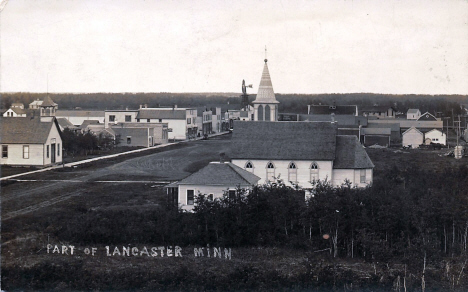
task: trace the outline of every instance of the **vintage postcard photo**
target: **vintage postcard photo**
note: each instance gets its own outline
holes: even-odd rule
[[[468,291],[468,4],[466,0],[355,1],[295,0],[250,1],[92,0],[0,0],[0,4],[1,284],[0,291],[457,291]]]

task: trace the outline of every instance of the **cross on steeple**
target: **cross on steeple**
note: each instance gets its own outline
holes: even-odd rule
[[[265,44],[265,59],[264,60],[266,64],[267,61],[267,49]]]

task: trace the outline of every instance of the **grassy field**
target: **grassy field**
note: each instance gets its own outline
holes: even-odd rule
[[[2,183],[2,289],[9,291],[17,290],[26,291],[106,290],[189,291],[259,290],[366,291],[389,291],[398,287],[403,291],[403,279],[409,291],[420,289],[421,282],[419,274],[405,274],[406,266],[400,262],[385,263],[367,262],[351,259],[334,259],[325,251],[278,248],[245,248],[233,249],[231,259],[195,257],[193,251],[194,246],[183,246],[183,257],[107,256],[105,246],[128,246],[137,248],[159,246],[159,242],[135,240],[128,230],[137,229],[141,223],[128,219],[125,214],[145,219],[149,218],[165,204],[166,195],[160,181],[181,179],[229,151],[230,135],[206,141],[195,141],[148,153],[98,162],[75,168],[60,169],[26,176],[21,179],[42,180],[26,182],[13,181]],[[383,169],[422,167],[438,170],[468,163],[468,157],[460,160],[443,156],[444,150],[437,151],[421,150],[399,151],[395,149],[366,149],[375,165],[374,174],[377,178]],[[86,218],[86,214],[98,215],[101,225],[109,224],[109,214],[120,216],[116,230],[122,230],[122,234],[110,234],[109,237],[120,238],[117,242],[101,243],[97,242],[81,245],[65,240],[63,234],[73,235],[79,218]],[[443,291],[449,280],[438,277],[447,267],[441,263],[429,263],[425,284],[433,290]],[[47,252],[47,244],[62,246],[75,245],[75,255]],[[451,265],[450,276],[458,277],[463,268],[455,263]],[[85,249],[94,247],[97,251],[94,256],[85,254]],[[131,181],[126,183],[105,183],[112,180]],[[464,290],[454,284],[453,290]],[[163,224],[152,228],[167,228]],[[406,263],[418,265],[423,263]]]

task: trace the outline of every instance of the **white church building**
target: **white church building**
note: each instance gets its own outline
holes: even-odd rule
[[[235,121],[231,151],[228,155],[232,163],[260,177],[259,184],[266,183],[280,179],[284,181],[286,185],[293,186],[297,185],[302,189],[314,188],[314,183],[318,180],[331,182],[333,186],[339,186],[348,181],[354,186],[361,187],[369,186],[373,180],[373,171],[374,165],[356,137],[349,135],[337,135],[337,128],[335,124],[328,122],[239,122]]]

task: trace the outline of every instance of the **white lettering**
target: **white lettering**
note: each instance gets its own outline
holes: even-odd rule
[[[182,249],[178,246],[175,246],[175,257],[179,257],[178,256],[182,257],[181,250]]]

